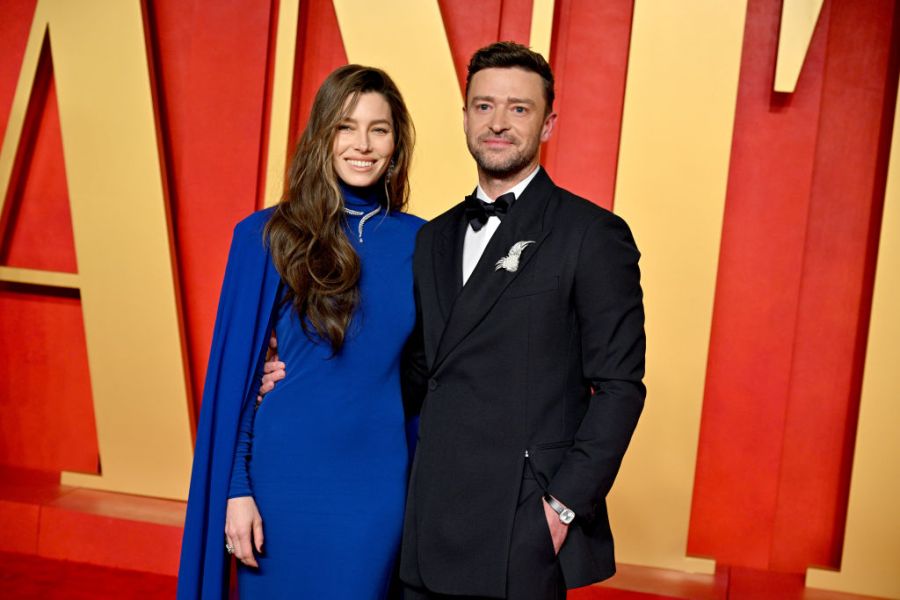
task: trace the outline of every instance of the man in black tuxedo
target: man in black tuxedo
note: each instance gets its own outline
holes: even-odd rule
[[[473,195],[421,228],[413,258],[418,325],[408,349],[404,396],[412,411],[421,410],[419,438],[410,480],[399,570],[407,598],[506,598],[513,600],[565,598],[565,590],[605,579],[616,571],[605,501],[642,409],[645,342],[638,250],[623,219],[556,186],[539,165],[539,145],[550,137],[555,124],[553,74],[543,57],[518,44],[503,42],[478,50],[469,63],[464,121],[468,147],[478,166],[478,187]]]
[[[521,45],[502,41],[477,51],[469,64],[464,119],[468,147],[478,166],[478,185],[474,194],[420,229],[413,262],[418,324],[407,348],[404,372],[404,400],[411,414],[420,413],[419,438],[411,472],[400,562],[400,574],[407,600],[499,598],[533,600],[565,598],[566,590],[608,578],[616,571],[605,502],[644,404],[644,319],[637,248],[623,219],[556,186],[539,165],[539,145],[550,137],[555,125],[553,75],[544,58]],[[262,394],[284,375],[284,363],[267,362]]]

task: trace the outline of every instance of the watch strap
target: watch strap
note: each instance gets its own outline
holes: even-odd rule
[[[544,499],[548,504],[557,514],[561,516],[563,512],[568,510],[574,514],[574,512],[570,510],[548,493],[544,493]]]

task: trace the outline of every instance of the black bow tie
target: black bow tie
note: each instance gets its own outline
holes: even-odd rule
[[[516,199],[514,193],[508,192],[498,197],[493,203],[486,202],[480,199],[474,194],[470,195],[465,198],[465,211],[466,217],[473,230],[477,232],[482,228],[487,221],[489,217],[494,216],[502,220]]]

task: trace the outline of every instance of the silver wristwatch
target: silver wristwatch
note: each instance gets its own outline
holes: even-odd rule
[[[558,514],[560,522],[566,525],[570,525],[576,516],[573,510],[566,507],[550,495],[545,493],[544,499],[553,510]]]

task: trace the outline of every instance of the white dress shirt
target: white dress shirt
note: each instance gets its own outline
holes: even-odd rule
[[[463,286],[465,284],[478,263],[485,249],[494,233],[501,224],[501,220],[495,216],[490,216],[480,230],[476,232],[469,224],[466,230],[463,249],[463,261],[462,270]],[[525,178],[505,193],[512,192],[517,200],[521,194],[537,173],[541,166],[538,166]],[[488,203],[494,202],[487,195],[479,184],[476,189],[476,197]]]

